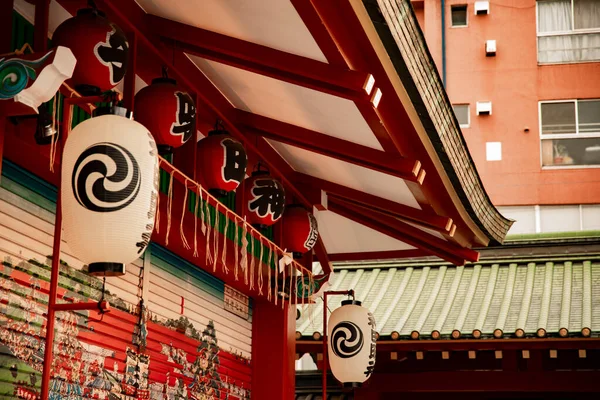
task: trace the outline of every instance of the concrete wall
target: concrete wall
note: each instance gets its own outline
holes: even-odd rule
[[[600,98],[600,63],[587,63],[538,66],[537,60],[536,0],[491,0],[489,15],[474,15],[474,0],[446,0],[446,40],[447,90],[452,103],[470,103],[470,128],[464,128],[463,132],[487,191],[496,205],[579,204],[600,203],[600,169],[593,168],[542,169],[540,158],[541,147],[539,127],[538,102],[544,100]],[[441,74],[442,70],[441,21],[441,0],[425,0],[421,2],[413,2],[430,50]],[[451,27],[451,5],[468,4],[468,27]],[[486,142],[502,142],[502,161],[486,161]],[[475,107],[477,101],[492,101],[493,109],[491,116],[476,116]],[[486,57],[484,47],[487,39],[497,40],[497,56]]]

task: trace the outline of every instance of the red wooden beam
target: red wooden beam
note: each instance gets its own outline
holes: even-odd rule
[[[431,398],[440,397],[432,392],[517,392],[521,394],[525,392],[559,392],[563,393],[576,392],[590,392],[599,393],[598,382],[600,378],[600,371],[557,371],[527,372],[517,371],[513,372],[501,371],[428,371],[404,374],[384,373],[375,373],[363,388],[357,390],[356,396],[360,399],[373,398],[375,392],[382,396],[377,398],[402,398],[401,392],[431,392]]]
[[[383,98],[375,111],[378,119],[385,128],[396,148],[401,154],[421,161],[424,169],[430,173],[427,183],[415,191],[414,185],[409,187],[414,193],[422,207],[429,203],[435,208],[436,212],[453,218],[458,228],[457,236],[471,244],[475,241],[485,245],[489,239],[472,223],[466,213],[459,210],[463,207],[456,198],[451,195],[452,187],[442,178],[446,171],[438,171],[433,159],[439,156],[430,154],[424,144],[431,139],[422,137],[414,125],[397,92],[397,82],[391,82],[394,77],[390,77],[367,33],[363,27],[350,1],[328,1],[294,0],[294,3],[307,3],[314,7],[322,22],[343,54],[351,69],[368,71],[374,76],[377,86],[382,90]],[[314,27],[307,25],[312,33]],[[375,120],[370,123],[373,129]],[[368,118],[374,118],[371,113]]]
[[[324,191],[339,198],[344,198],[380,210],[398,217],[424,226],[441,232],[448,233],[451,229],[453,225],[452,219],[421,210],[385,199],[380,197],[343,186],[339,184],[314,177],[302,173],[296,172],[294,181],[304,184],[319,188]]]
[[[319,47],[330,63],[347,68],[348,69],[369,71],[369,68],[353,68],[347,55],[340,45],[331,31],[331,29],[324,21],[320,12],[313,2],[309,0],[291,0],[294,7],[313,36]],[[394,154],[400,154],[397,147],[387,129],[383,124],[374,108],[369,102],[360,101],[356,101],[355,104],[385,151]],[[337,8],[337,2],[326,2],[334,8]],[[352,40],[353,35],[351,33],[347,40]]]
[[[91,310],[95,310],[103,312],[109,312],[111,308],[109,302],[105,301],[99,302],[92,302],[70,303],[63,303],[55,304],[53,308],[56,311],[70,311]]]
[[[553,349],[557,350],[580,349],[593,349],[600,350],[600,338],[533,338],[523,339],[512,338],[508,339],[477,339],[439,340],[377,340],[377,352],[406,351],[431,351],[435,352],[444,351],[466,351],[473,350],[477,351],[500,350],[546,350]],[[322,342],[313,340],[300,340],[296,342],[296,351],[301,354],[306,353],[316,353],[320,352]]]
[[[236,120],[246,133],[261,136],[298,147],[324,155],[408,180],[417,182],[420,175],[421,165],[419,161],[397,156],[314,131],[270,118],[237,109],[236,114]]]
[[[135,85],[137,69],[137,34],[134,32],[128,32],[127,37],[129,45],[129,58],[127,66],[127,72],[124,78],[124,105],[129,111],[134,112],[134,107]]]
[[[176,47],[184,52],[291,83],[352,100],[369,98],[364,89],[370,74],[345,68],[339,68],[326,63],[271,48],[261,45],[152,15],[147,15],[148,24],[156,35],[166,38],[170,46],[176,41]]]
[[[353,261],[383,260],[385,260],[423,257],[433,255],[430,252],[419,249],[412,249],[410,250],[403,250],[381,251],[368,252],[348,253],[335,253],[329,254],[330,261],[334,262]]]
[[[338,199],[334,200],[330,198],[328,201],[328,209],[344,217],[366,226],[379,232],[415,247],[429,252],[455,265],[464,265],[466,261],[464,257],[458,254],[459,249],[451,244],[409,225],[402,223],[398,219],[393,220],[385,215],[377,213],[376,211],[357,206],[341,201]]]
[[[13,12],[14,0],[5,0],[0,2],[0,54],[10,53],[16,49],[11,49],[12,35],[12,18]]]
[[[0,54],[11,53],[15,49],[11,49],[12,27],[13,0],[8,0],[0,2]],[[0,118],[0,181],[1,179],[2,164],[4,151],[4,138],[8,133],[8,126],[9,122],[8,118]]]
[[[114,21],[120,25],[122,29],[133,30],[138,36],[138,45],[147,47],[157,56],[189,87],[195,90],[199,99],[215,113],[227,126],[234,137],[243,142],[247,149],[257,155],[271,170],[272,174],[280,178],[285,187],[301,202],[306,206],[311,207],[310,203],[294,185],[291,179],[291,167],[284,168],[287,164],[275,150],[262,139],[260,140],[261,148],[245,136],[236,125],[233,115],[236,110],[219,90],[197,67],[182,51],[173,51],[171,60],[169,59],[167,50],[164,46],[158,45],[157,37],[149,27],[145,12],[140,8],[134,0],[126,0],[120,1],[116,4],[106,0],[96,0],[96,4]],[[315,252],[325,271],[329,273],[331,266],[323,243],[320,237],[314,248]],[[287,173],[281,171],[277,167],[283,168]],[[268,148],[272,150],[267,153]]]
[[[35,7],[34,26],[34,48],[35,52],[44,53],[48,50],[48,36],[49,14],[50,0],[37,0]]]

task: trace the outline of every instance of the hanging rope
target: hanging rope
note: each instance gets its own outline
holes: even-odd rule
[[[283,287],[282,288],[282,293],[285,294],[285,287],[286,271],[286,267],[285,262],[284,260],[282,271],[282,283]],[[277,297],[279,297],[278,284],[279,268],[277,268],[276,277],[276,287],[275,291],[276,295],[276,303],[277,301]],[[284,308],[284,298],[282,295],[281,307]]]
[[[206,224],[206,263],[207,265],[211,265],[213,261],[213,258],[211,254],[210,246],[210,242],[212,225],[210,209],[208,203],[208,195],[205,204],[205,214],[207,219]]]
[[[231,212],[214,197],[206,191],[198,184],[194,182],[197,192],[196,204],[194,206],[195,221],[194,234],[194,256],[198,256],[197,239],[198,222],[197,217],[199,212],[202,226],[201,230],[206,240],[206,266],[212,265],[215,271],[217,262],[223,263],[223,272],[228,273],[227,260],[227,233],[231,222],[235,223],[234,244],[234,272],[236,280],[239,280],[240,268],[244,276],[245,284],[254,289],[255,281],[255,268],[259,268],[257,279],[259,294],[263,294],[264,282],[264,265],[266,262],[267,274],[267,298],[270,302],[274,288],[277,294],[279,287],[278,279],[273,286],[271,268],[279,257],[285,254],[283,250],[267,239],[255,228],[250,225],[245,219]],[[159,156],[159,160],[163,169],[169,172],[169,176],[167,212],[167,230],[165,243],[168,244],[171,223],[173,195],[173,182],[175,178],[187,187],[188,182],[193,182],[190,178],[174,167],[163,158]],[[312,272],[294,260],[291,260],[290,272],[282,271],[289,276],[294,277],[293,270],[300,271],[303,292],[308,290],[303,278],[307,276],[312,284]],[[223,248],[219,254],[218,234],[217,230],[220,224],[219,207],[225,207],[225,211],[223,217],[226,218],[225,225]],[[255,255],[256,238],[258,238],[260,249],[260,255],[257,262]],[[184,234],[181,238],[188,244],[187,249],[191,248]],[[184,197],[184,213],[187,206],[187,198]],[[156,227],[158,233],[159,221],[157,216]],[[182,230],[182,224],[180,220],[180,234]],[[248,252],[253,259],[248,260]],[[211,210],[216,213],[213,218]],[[209,206],[214,203],[214,207]]]
[[[52,124],[51,128],[53,132],[57,132],[51,138],[50,156],[50,161],[49,159],[50,165],[50,171],[54,174],[55,157],[58,138],[57,123],[58,96],[56,93],[53,98],[53,107],[51,119],[52,119]]]
[[[168,189],[167,213],[167,230],[166,234],[165,243],[168,247],[171,227],[171,215],[173,195],[173,189],[174,171],[171,171]]]
[[[186,214],[187,208],[187,203],[188,193],[189,191],[187,185],[188,180],[186,178],[184,185],[184,191],[185,191],[183,204],[180,222],[180,235],[184,248],[189,250],[190,246],[185,236],[185,233],[183,228],[184,220]]]
[[[248,286],[248,258],[247,260],[248,254],[248,240],[247,236],[248,234],[247,229],[247,225],[245,224],[243,225],[242,236],[241,259],[240,263],[242,263],[240,267],[244,276],[244,283]]]
[[[249,288],[250,290],[254,289],[254,276],[255,264],[254,247],[255,242],[254,241],[254,237],[251,232],[250,235],[250,277]]]
[[[220,203],[216,203],[214,210],[215,210],[215,222],[213,228],[213,243],[214,247],[213,258],[213,272],[216,272],[218,261],[218,252],[219,248],[218,243],[219,243],[218,238],[218,231],[220,222],[219,220],[220,214],[218,204]]]
[[[238,281],[239,265],[238,266],[239,258],[239,233],[240,229],[236,224],[235,228],[234,243],[234,277],[236,281]]]
[[[196,194],[195,199],[196,199],[195,203],[194,212],[194,250],[193,257],[198,257],[197,238],[197,230],[198,220],[199,218],[198,211],[200,200],[200,188],[196,183],[196,188],[198,191]]]
[[[229,225],[229,211],[227,208],[225,216],[225,225],[223,235],[223,239],[222,256],[221,260],[222,264],[222,270],[227,274],[229,273],[229,269],[227,266],[227,244],[228,240],[227,233]]]
[[[269,248],[269,252],[267,266],[268,274],[267,281],[268,279],[267,300],[271,302],[271,290],[272,286],[271,281],[271,267],[273,255],[273,251],[271,245],[271,243],[268,243]]]
[[[258,285],[259,295],[262,295],[263,293],[262,289],[264,284],[263,279],[263,267],[264,263],[263,258],[264,252],[264,248],[261,237],[259,237],[260,255],[259,259],[258,276]]]
[[[155,224],[155,227],[156,233],[159,233],[160,225],[160,214],[161,216],[160,207],[160,193],[157,193],[156,204]]]

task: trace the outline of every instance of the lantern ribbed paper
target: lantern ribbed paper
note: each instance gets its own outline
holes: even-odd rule
[[[247,154],[242,144],[238,141],[230,136],[226,130],[214,130],[209,132],[208,136],[198,142],[197,159],[197,172],[200,177],[211,193],[217,196],[223,196],[228,192],[235,190],[244,178],[246,172],[247,162]]]
[[[288,205],[285,209],[282,219],[283,231],[284,229],[282,247],[294,253],[294,258],[300,258],[302,254],[311,250],[314,246],[318,238],[318,230],[316,218],[301,205]]]
[[[114,88],[123,78],[126,72],[129,54],[129,45],[126,37],[122,30],[116,25],[107,20],[106,16],[100,11],[92,9],[80,9],[76,16],[66,20],[57,27],[52,38],[54,45],[67,47],[71,50],[77,61],[71,81],[82,94],[94,94]]]
[[[333,375],[341,382],[348,386],[357,386],[369,378],[373,371],[375,363],[376,345],[376,327],[373,315],[365,308],[361,306],[359,301],[348,300],[342,302],[342,307],[333,311],[328,322],[328,356]]]
[[[64,236],[69,247],[77,257],[89,265],[89,274],[102,275],[120,275],[125,273],[124,266],[140,257],[149,242],[154,226],[158,192],[158,162],[156,144],[148,130],[139,123],[118,115],[103,115],[82,122],[70,134],[65,145],[62,166],[61,194]]]
[[[140,90],[135,97],[135,119],[150,130],[156,141],[161,153],[170,153],[173,149],[181,146],[196,133],[196,106],[190,95],[179,87],[175,80],[165,77],[152,80],[152,84]]]

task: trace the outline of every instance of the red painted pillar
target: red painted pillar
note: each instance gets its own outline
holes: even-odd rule
[[[35,6],[35,17],[34,24],[35,28],[34,35],[34,50],[37,52],[43,53],[47,51],[48,47],[48,36],[49,14],[50,0],[38,0]]]
[[[255,302],[253,308],[252,351],[252,400],[293,400],[295,396],[295,343],[296,311],[295,307],[286,305],[284,309],[261,299]]]
[[[13,4],[13,0],[4,0],[0,2],[0,54],[8,53],[13,51],[14,49],[11,48],[12,34],[12,22]]]
[[[2,164],[3,160],[4,140],[4,138],[7,133],[7,129],[8,119],[4,117],[0,117],[0,182],[1,180]]]
[[[11,49],[12,29],[13,0],[4,0],[0,2],[0,54],[12,52],[15,49]],[[0,116],[0,175],[2,168],[3,151],[4,145],[4,137],[6,134],[8,119]]]

